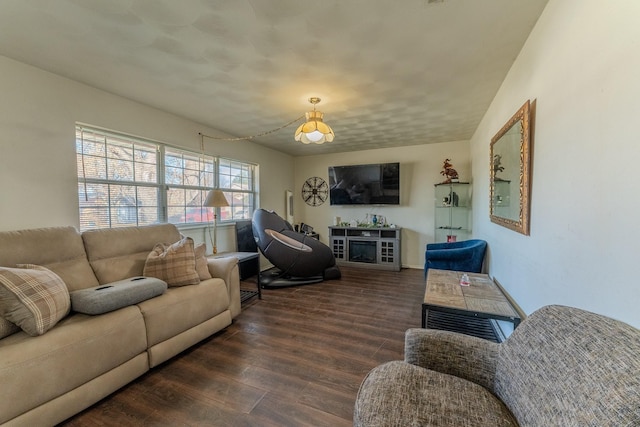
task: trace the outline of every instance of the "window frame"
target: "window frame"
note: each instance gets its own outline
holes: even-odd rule
[[[247,162],[205,154],[180,147],[144,138],[107,130],[76,122],[75,130],[76,172],[77,176],[80,231],[160,223],[174,223],[178,228],[201,227],[209,224],[216,213],[219,223],[230,223],[240,219],[250,219],[253,210],[257,209],[258,189],[256,176],[258,165]],[[129,173],[133,180],[111,179],[108,169],[100,176],[87,176],[86,161],[92,159],[97,162],[104,158],[105,166],[109,161],[110,140],[131,144],[130,150],[139,145],[155,152],[155,182],[141,181],[136,180],[135,160]],[[118,186],[132,187],[136,193],[135,205],[126,207],[132,210],[126,212],[109,197],[100,206],[87,204],[88,196],[87,191],[92,186],[104,186],[108,189]],[[248,183],[247,188],[220,187],[221,177],[220,163],[238,165],[246,171]],[[156,192],[156,212],[155,221],[140,221],[142,207],[138,198],[138,188],[154,188]],[[199,192],[199,203],[193,217],[200,220],[189,221],[189,208],[196,206],[187,204],[195,199],[184,199],[186,205],[170,204],[171,190],[183,190],[187,193]],[[223,191],[230,205],[228,208],[219,208],[203,207],[207,192],[214,189],[219,189]],[[89,132],[104,138],[104,149],[102,155],[96,156],[85,153],[85,134]],[[178,153],[182,157],[181,166],[176,169],[182,171],[183,180],[179,183],[172,182],[167,175],[167,168],[175,167],[168,163],[170,156],[175,158]],[[93,221],[83,220],[83,209],[106,209],[106,220],[101,221],[97,226],[86,226]],[[172,209],[175,212],[184,207],[184,221],[170,221]],[[198,184],[185,184],[186,170],[191,178],[198,174]],[[198,159],[198,169],[185,167],[186,163]],[[243,216],[235,215],[234,209],[237,205],[242,207]],[[201,176],[209,174],[209,181]],[[235,200],[239,198],[243,202],[239,205]],[[124,221],[117,221],[120,216]],[[199,161],[203,162],[202,169]],[[207,165],[211,166],[207,172]]]
[[[217,158],[213,156],[200,154],[186,149],[166,145],[161,148],[163,162],[161,166],[164,188],[163,194],[165,198],[163,205],[166,210],[166,221],[180,226],[197,225],[210,222],[213,218],[214,213],[212,208],[202,206],[208,192],[215,187]],[[172,168],[181,172],[182,179],[181,183],[170,182],[168,169]],[[171,195],[175,192],[183,191],[185,195],[183,204],[172,204],[172,199],[176,196]],[[188,184],[184,182],[188,176],[188,170],[197,175],[198,184]],[[172,221],[171,218],[176,216],[179,209],[183,209],[182,215],[183,221]],[[179,154],[181,166],[168,163],[169,158],[176,158]],[[198,169],[189,168],[187,163],[198,161]],[[201,181],[207,181],[206,175],[210,175],[210,186],[204,185]],[[187,201],[189,192],[198,193]],[[201,220],[188,221],[190,215]],[[196,205],[190,205],[190,203],[198,198]],[[206,165],[210,165],[208,172]]]
[[[256,182],[256,166],[248,163],[226,158],[218,158],[216,174],[218,181],[218,189],[223,191],[230,207],[220,208],[219,217],[221,222],[232,222],[236,220],[242,220],[251,219],[252,214],[256,207],[256,200],[257,192],[255,192]],[[246,172],[246,176],[241,176],[241,181],[246,181],[247,185],[240,183],[238,188],[233,187],[233,174],[223,174],[223,170],[228,166],[225,163],[229,164],[228,168]],[[223,175],[229,178],[229,185],[225,186],[220,183]],[[249,202],[246,202],[248,197]]]

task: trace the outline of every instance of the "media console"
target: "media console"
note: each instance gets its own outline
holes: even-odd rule
[[[401,267],[401,228],[390,228],[350,227],[330,226],[329,231],[329,243],[338,265],[361,267],[399,271]]]

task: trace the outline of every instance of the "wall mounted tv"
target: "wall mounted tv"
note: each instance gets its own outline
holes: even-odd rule
[[[330,192],[330,205],[400,205],[400,163],[382,163],[374,164],[339,166],[331,166],[328,171]]]

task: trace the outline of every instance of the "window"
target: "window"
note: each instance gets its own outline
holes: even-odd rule
[[[157,171],[158,159],[158,149],[157,145],[129,141],[119,137],[76,127],[76,150],[78,177],[78,188],[81,230],[148,224],[159,222],[159,192],[160,188]]]
[[[219,188],[224,191],[225,195],[230,206],[221,209],[220,217],[222,221],[227,220],[250,219],[254,209],[254,166],[244,163],[233,161],[226,159],[220,159],[218,175],[219,179]]]
[[[76,130],[76,149],[80,222],[81,230],[150,224],[168,221],[177,224],[196,224],[210,221],[213,217],[213,210],[202,205],[210,188],[219,188],[223,190],[230,206],[220,210],[219,220],[249,219],[255,207],[255,165],[200,154],[141,139],[77,125]]]
[[[164,174],[166,186],[168,221],[177,224],[207,222],[212,219],[212,208],[206,208],[202,206],[208,192],[210,188],[214,187],[214,158],[210,156],[204,156],[190,152],[166,147],[164,158]]]

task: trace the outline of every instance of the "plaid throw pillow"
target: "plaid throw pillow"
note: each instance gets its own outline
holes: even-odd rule
[[[200,279],[196,269],[196,265],[193,239],[186,237],[173,244],[169,245],[158,243],[147,257],[142,275],[149,277],[154,277],[164,281],[171,287],[190,285],[199,283]]]
[[[42,335],[68,314],[70,309],[70,297],[66,286],[60,277],[51,271],[44,267],[28,264],[24,264],[14,268],[0,267],[0,316],[20,327],[27,333],[32,336]]]
[[[208,261],[205,255],[206,253],[206,245],[203,243],[195,247],[196,269],[198,273],[200,280],[204,280],[212,278],[212,276],[208,268]]]

